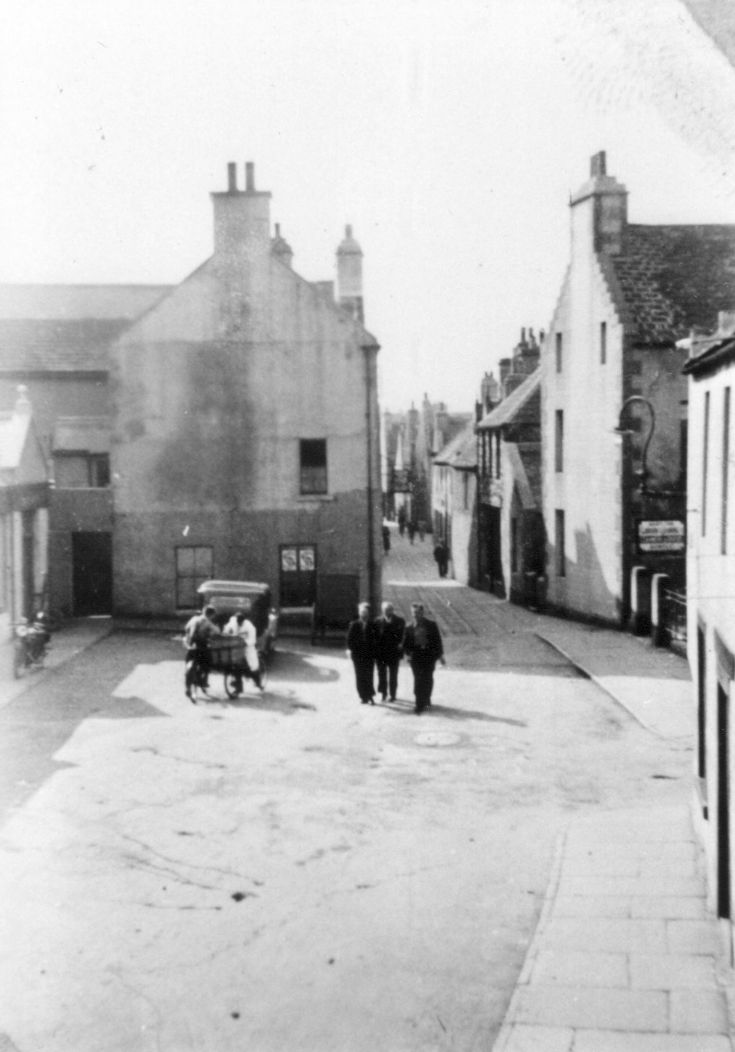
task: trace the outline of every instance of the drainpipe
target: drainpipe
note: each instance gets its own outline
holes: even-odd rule
[[[365,404],[367,485],[366,489],[367,511],[366,521],[367,539],[368,599],[374,617],[377,613],[375,607],[377,599],[376,563],[374,517],[373,459],[372,452],[373,433],[372,422],[372,406],[374,387],[374,370],[373,365],[380,345],[369,344],[362,347],[365,357],[365,384],[366,400]]]

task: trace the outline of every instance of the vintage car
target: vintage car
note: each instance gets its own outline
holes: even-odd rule
[[[272,604],[271,592],[269,586],[263,583],[246,581],[220,580],[207,580],[198,587],[197,592],[201,600],[201,608],[211,604],[216,610],[214,620],[222,629],[231,616],[239,611],[245,612],[256,628],[258,649],[265,657],[274,649],[278,630],[278,614]]]

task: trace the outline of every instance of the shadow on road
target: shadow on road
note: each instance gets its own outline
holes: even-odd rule
[[[528,726],[527,722],[509,717],[493,715],[482,711],[446,706],[432,703],[432,705],[422,713],[422,718],[434,718],[439,717],[453,721],[474,720],[486,722],[496,722],[524,728]],[[415,710],[412,702],[399,701],[392,703],[379,703],[379,705],[397,714],[415,716]]]
[[[509,717],[497,716],[477,710],[471,710],[444,706],[433,704],[429,710],[432,715],[440,716],[452,720],[465,720],[470,719],[489,722],[497,722],[519,727],[528,727],[528,722]]]
[[[276,712],[286,715],[290,715],[299,710],[312,711],[317,711],[317,707],[312,704],[301,702],[293,695],[286,693],[270,691],[267,686],[262,693],[245,694],[233,699],[226,697],[220,697],[198,698],[196,704],[198,708],[213,710],[217,708],[228,708],[244,710],[258,710]]]

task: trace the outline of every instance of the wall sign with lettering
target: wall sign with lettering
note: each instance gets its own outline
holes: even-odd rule
[[[637,524],[637,540],[639,552],[679,552],[685,549],[685,523],[680,520],[639,520]]]

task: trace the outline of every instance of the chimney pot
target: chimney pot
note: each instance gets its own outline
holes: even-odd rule
[[[591,157],[590,166],[590,173],[592,177],[606,175],[606,151],[600,151]]]
[[[352,226],[353,225],[349,224],[345,226],[345,234],[346,238],[352,238]]]
[[[233,193],[237,191],[237,181],[236,164],[233,162],[229,162],[227,166],[228,192]]]
[[[246,162],[245,168],[246,176],[246,192],[255,192],[254,167],[254,162]]]

